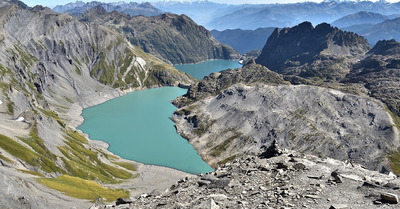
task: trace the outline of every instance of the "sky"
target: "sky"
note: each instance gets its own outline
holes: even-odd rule
[[[260,4],[279,3],[285,3],[306,2],[304,1],[313,2],[320,2],[323,0],[244,0],[208,0],[210,1],[218,3],[239,4],[247,3],[250,4]],[[36,5],[40,5],[47,6],[51,8],[52,8],[57,5],[63,5],[71,2],[75,2],[75,0],[56,0],[58,1],[50,0],[21,0],[27,5],[32,7]],[[96,1],[105,2],[117,2],[122,0],[98,0]],[[164,0],[144,0],[144,2],[154,2],[162,1]],[[397,2],[400,0],[386,0],[389,2]],[[134,0],[134,2],[143,2],[142,0]],[[86,1],[88,0],[82,0],[85,2],[89,2],[93,0]],[[131,0],[124,0],[127,2],[131,2]],[[378,1],[376,0],[370,0],[373,1]],[[189,1],[191,0],[186,0]]]

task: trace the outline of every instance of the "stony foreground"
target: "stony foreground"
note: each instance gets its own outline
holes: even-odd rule
[[[400,208],[398,200],[400,181],[393,173],[388,175],[364,169],[361,165],[344,162],[328,158],[324,159],[311,155],[306,155],[291,151],[280,151],[270,148],[261,155],[249,155],[244,158],[237,159],[219,168],[215,172],[182,179],[161,194],[143,194],[132,200],[118,200],[115,205],[101,206],[93,205],[91,209],[100,208],[210,208],[216,209],[221,208],[333,208]]]

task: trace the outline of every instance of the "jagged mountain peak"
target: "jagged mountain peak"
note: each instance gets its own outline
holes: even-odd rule
[[[24,9],[30,8],[26,5],[26,4],[21,1],[17,0],[0,0],[0,7],[8,5],[16,5]]]
[[[102,15],[107,14],[107,12],[102,5],[98,4],[100,5],[94,6],[96,7],[91,8],[88,10],[84,12],[84,15],[88,16],[97,15]]]
[[[85,3],[81,2],[71,3],[64,5],[59,5],[53,8],[56,12],[66,12],[75,15],[80,15],[91,9],[100,5],[108,12],[116,11],[124,13],[133,16],[141,15],[148,16],[153,16],[158,15],[163,13],[162,11],[156,8],[148,2],[139,3],[135,2],[129,2],[129,3],[121,1],[119,2],[105,3],[97,1],[94,1]]]
[[[327,65],[333,64],[333,61],[326,61],[332,58],[337,60],[339,57],[354,56],[359,56],[364,54],[370,49],[366,39],[351,32],[346,32],[334,27],[327,23],[321,23],[314,28],[310,22],[304,22],[291,28],[276,29],[268,39],[266,44],[263,49],[261,54],[256,60],[257,63],[265,66],[275,71],[286,74],[293,74],[297,75],[301,73],[309,74],[308,71],[320,71],[315,69],[321,68],[321,70],[325,70]],[[316,60],[324,60],[328,63],[312,65]],[[336,70],[342,71],[341,68]],[[315,72],[310,74],[315,75]],[[329,74],[332,72],[325,72]]]
[[[383,56],[400,54],[400,42],[398,42],[394,39],[390,39],[392,40],[384,40],[378,41],[376,45],[368,52],[368,54],[383,55]]]

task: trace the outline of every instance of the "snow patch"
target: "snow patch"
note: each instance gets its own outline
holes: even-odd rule
[[[143,69],[146,65],[146,61],[139,57],[137,57],[136,61],[140,64]]]
[[[18,117],[20,118],[16,119],[17,122],[21,122],[25,120],[24,117]]]

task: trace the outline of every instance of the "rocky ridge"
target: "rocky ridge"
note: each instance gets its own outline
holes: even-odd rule
[[[348,83],[362,83],[369,91],[369,96],[379,99],[384,102],[395,115],[400,116],[400,43],[394,40],[384,41],[380,41],[369,51],[364,59],[354,65],[350,74],[346,76],[343,82]]]
[[[286,75],[291,75],[303,77],[315,77],[323,79],[337,80],[343,78],[350,70],[350,66],[358,58],[364,55],[369,49],[368,42],[362,37],[350,32],[345,32],[328,24],[324,23],[318,25],[314,28],[310,22],[304,22],[291,28],[276,29],[268,39],[262,51],[260,56],[256,59],[256,63],[263,65],[276,72]]]
[[[228,208],[329,208],[333,209],[346,208],[398,208],[400,180],[393,175],[386,175],[364,169],[360,165],[348,162],[343,162],[329,158],[320,158],[313,155],[309,155],[287,150],[280,150],[276,147],[264,152],[260,155],[247,155],[240,157],[210,173],[182,179],[160,194],[143,194],[133,199],[120,199],[114,206],[94,205],[90,209],[111,208],[125,209],[132,208],[205,208],[209,209]]]
[[[146,17],[142,16],[130,17],[118,12],[114,12],[108,13],[101,8],[97,7],[85,13],[81,20],[89,22],[93,22],[113,28],[125,35],[132,44],[138,46],[146,52],[152,54],[165,61],[173,64],[194,63],[206,60],[215,59],[239,59],[239,54],[229,46],[220,43],[213,37],[211,33],[202,26],[198,25],[186,15],[164,14],[152,17]]]
[[[133,2],[128,3],[124,2],[105,3],[94,1],[85,3],[81,1],[77,1],[74,3],[69,3],[65,5],[59,5],[53,8],[55,12],[61,13],[65,12],[74,15],[80,15],[89,10],[95,7],[99,6],[103,8],[108,12],[117,11],[132,16],[142,15],[145,16],[154,16],[159,15],[163,13],[162,11],[154,7],[148,2],[139,3]]]
[[[244,83],[248,85],[254,85],[258,83],[267,83],[272,85],[275,84],[289,84],[289,82],[285,81],[282,76],[274,72],[263,66],[255,64],[254,61],[250,61],[248,64],[241,68],[234,69],[230,69],[215,73],[211,73],[210,75],[206,76],[200,81],[190,86],[186,94],[174,100],[173,104],[179,107],[185,106],[199,100],[204,99],[211,96],[216,96],[224,90],[232,85],[239,83]]]

